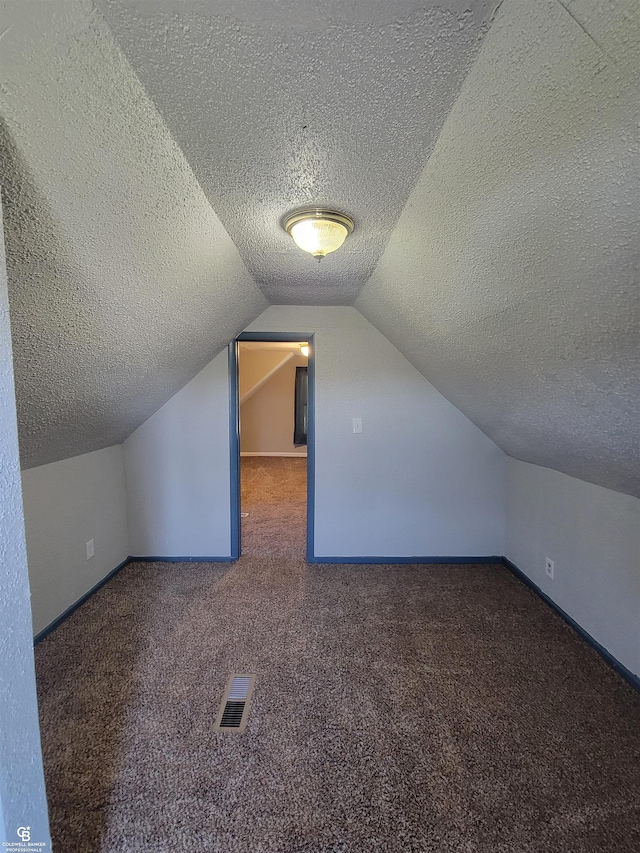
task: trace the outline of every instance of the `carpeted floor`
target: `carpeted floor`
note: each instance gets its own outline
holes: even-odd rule
[[[246,555],[234,564],[129,564],[36,649],[43,746],[55,853],[304,853],[412,853],[417,850],[450,853],[621,853],[640,850],[640,698],[550,610],[504,568],[497,566],[308,566],[300,559]],[[256,687],[246,733],[215,735],[212,726],[230,672],[256,672]]]
[[[248,555],[304,559],[306,551],[306,478],[307,458],[281,457],[241,457],[241,510],[249,514],[241,520],[242,541],[240,553]]]

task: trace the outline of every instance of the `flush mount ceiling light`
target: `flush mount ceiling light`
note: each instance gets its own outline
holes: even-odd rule
[[[307,357],[309,356],[309,348],[308,344],[300,344],[300,349],[302,356]]]
[[[294,212],[286,217],[283,224],[284,228],[291,236],[298,247],[316,257],[319,261],[328,254],[337,250],[354,228],[354,221],[346,214],[336,211],[319,208],[308,208]]]

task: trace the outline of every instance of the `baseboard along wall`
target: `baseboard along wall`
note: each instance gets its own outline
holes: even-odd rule
[[[244,451],[240,453],[241,457],[279,457],[302,458],[307,458],[307,453],[305,452],[298,453],[294,452],[252,452]]]
[[[44,639],[95,593],[101,588],[122,569],[132,561],[130,556],[117,566],[76,601],[66,609],[55,619],[34,636],[34,646]]]
[[[70,616],[95,593],[100,589],[120,571],[131,563],[140,562],[163,562],[167,563],[188,562],[223,563],[232,562],[233,558],[229,557],[200,557],[188,556],[173,557],[151,556],[145,557],[129,556],[111,571],[75,602],[63,611],[60,615],[34,636],[34,646],[44,639]]]
[[[454,557],[450,556],[410,557],[319,557],[315,556],[307,561],[311,564],[361,565],[388,564],[442,565],[451,564],[494,564],[503,566],[528,587],[549,606],[593,648],[631,687],[640,692],[640,677],[631,672],[561,608],[513,563],[503,556],[472,556]],[[228,556],[219,557],[203,556],[129,556],[34,637],[34,645],[42,641],[93,595],[126,566],[135,562],[152,562],[175,563],[183,562],[228,563],[233,562],[235,558]]]
[[[499,556],[347,556],[343,557],[335,556],[314,556],[306,560],[310,564],[333,564],[340,565],[349,564],[358,565],[362,564],[377,565],[381,564],[390,565],[413,565],[480,564],[502,564],[503,558]]]
[[[501,563],[548,605],[594,649],[602,658],[610,666],[631,686],[640,692],[640,678],[629,670],[609,652],[545,593],[521,570],[504,556]]]

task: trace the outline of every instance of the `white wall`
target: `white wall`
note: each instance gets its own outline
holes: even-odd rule
[[[34,630],[39,632],[79,599],[129,555],[123,456],[121,444],[112,447],[23,471],[22,476],[24,511]],[[87,561],[86,542],[94,540],[95,556]]]
[[[0,209],[0,722],[0,844],[19,841],[15,830],[20,826],[31,825],[33,842],[45,842],[49,851],[50,843],[40,741],[35,680],[28,574],[23,521],[8,297],[1,213]]]
[[[315,556],[465,556],[502,555],[504,543],[504,531],[506,459],[502,451],[435,390],[383,335],[353,308],[272,306],[247,328],[252,331],[314,332],[316,379],[316,435]],[[363,434],[352,434],[353,417],[363,418]]]
[[[505,555],[596,640],[634,674],[640,675],[640,500],[566,475],[553,470],[508,458],[508,505]],[[555,577],[552,581],[545,575],[545,560],[548,556],[555,562]]]
[[[135,556],[178,556],[221,557],[230,556],[229,424],[227,351],[223,351],[190,382],[144,423],[123,443],[124,452],[131,554]]]
[[[483,556],[503,554],[504,536],[506,457],[497,447],[448,402],[408,363],[401,354],[353,308],[272,306],[247,328],[252,331],[315,333],[316,376],[316,487],[315,552],[317,556]],[[229,556],[230,548],[228,424],[228,390],[226,354],[222,354],[124,442],[132,553],[136,555]],[[351,418],[363,417],[363,434],[352,435]]]

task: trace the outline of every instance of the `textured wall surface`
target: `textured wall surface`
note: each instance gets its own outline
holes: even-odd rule
[[[24,513],[34,633],[38,633],[81,597],[129,555],[124,467],[122,445],[112,447],[24,471],[22,475]],[[88,560],[86,554],[86,542],[94,539],[95,555]]]
[[[634,674],[640,675],[640,500],[587,483],[549,469],[508,459],[508,505],[505,555],[593,637]],[[555,561],[553,581],[545,575],[545,561],[547,557]]]
[[[22,465],[29,467],[119,443],[225,346],[266,304],[181,153],[99,15],[83,2],[31,0],[27,3],[3,3],[2,76],[0,111],[4,118],[2,157],[12,326],[14,334]]]
[[[408,202],[381,261],[356,305],[436,387],[512,457],[547,466],[619,491],[640,495],[640,168],[640,5],[634,0],[560,3],[555,0],[507,0],[501,8],[422,176]]]
[[[496,0],[436,0],[431,2],[364,0],[277,0],[224,0],[184,3],[168,0],[100,0],[99,5],[125,54],[177,140],[207,196],[237,246],[244,261],[272,303],[349,304],[371,273],[426,161],[478,49]],[[298,250],[280,226],[283,215],[296,207],[323,203],[353,214],[357,228],[339,253],[319,263]]]
[[[22,507],[8,302],[4,250],[0,229],[0,496],[0,629],[0,843],[20,841],[15,833],[19,826],[29,825],[33,827],[32,841],[49,843],[47,811],[41,756],[34,669],[28,580]]]

